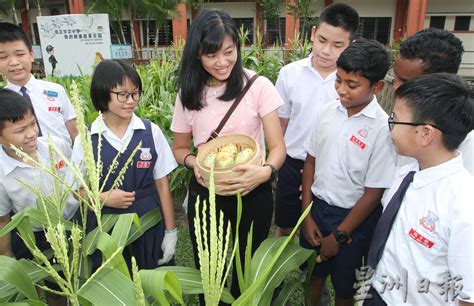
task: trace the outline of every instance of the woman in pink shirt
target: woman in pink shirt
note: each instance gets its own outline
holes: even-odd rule
[[[230,16],[222,10],[211,9],[202,11],[193,22],[186,43],[180,67],[179,90],[171,128],[174,133],[173,152],[176,159],[179,163],[194,171],[194,176],[189,183],[188,219],[196,266],[199,266],[194,225],[195,207],[196,197],[200,196],[200,201],[207,200],[209,195],[196,164],[196,158],[190,149],[191,138],[196,148],[207,141],[247,82],[255,73],[242,67],[240,44],[236,25]],[[261,152],[265,153],[265,141],[269,150],[264,166],[244,165],[236,166],[234,170],[243,172],[242,176],[222,182],[220,190],[229,195],[225,196],[216,196],[216,205],[224,214],[225,221],[230,220],[235,231],[237,192],[241,192],[243,204],[242,217],[239,231],[241,251],[245,250],[246,238],[253,221],[253,240],[252,251],[255,251],[262,241],[267,238],[273,213],[273,198],[270,180],[276,177],[276,171],[284,161],[286,151],[277,113],[277,108],[284,103],[273,85],[266,77],[259,76],[254,82],[219,134],[245,134],[255,139],[260,146]],[[240,293],[234,268],[231,293],[237,298]]]

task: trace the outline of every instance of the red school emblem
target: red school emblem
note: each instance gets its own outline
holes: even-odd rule
[[[48,109],[49,112],[55,112],[59,113],[61,111],[61,107],[49,106]]]
[[[137,161],[136,167],[139,168],[150,168],[152,163],[153,162],[145,161]]]
[[[359,147],[363,150],[366,148],[366,144],[361,140],[359,139],[354,135],[352,135],[350,139],[350,141]]]
[[[64,168],[65,164],[64,160],[61,160],[55,164],[55,168],[56,170],[60,170],[60,169]]]
[[[434,242],[425,237],[421,234],[416,231],[415,229],[411,228],[409,232],[409,236],[415,241],[420,244],[430,249],[434,246]]]

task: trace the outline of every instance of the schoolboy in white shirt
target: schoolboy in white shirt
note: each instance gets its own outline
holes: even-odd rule
[[[368,263],[372,268],[376,268],[375,275],[372,279],[372,288],[363,305],[473,305],[474,301],[474,207],[474,177],[463,167],[462,154],[456,150],[473,128],[474,122],[474,103],[469,97],[469,88],[459,76],[446,73],[435,73],[414,78],[399,87],[395,93],[396,99],[393,113],[389,120],[392,138],[397,152],[402,155],[415,158],[418,163],[407,165],[401,168],[389,192],[389,198],[399,193],[404,180],[408,182],[406,192],[400,196],[398,201],[383,202],[384,212],[375,231],[382,227],[381,223],[389,213],[391,207],[398,207],[398,211],[393,216],[393,225],[387,235],[378,240],[376,232],[369,252]],[[391,286],[391,280],[398,280],[401,286],[397,287]],[[408,173],[412,176],[413,182],[407,181]],[[377,251],[381,256],[371,258]]]
[[[281,69],[276,83],[276,87],[284,103],[278,110],[284,136],[287,152],[285,163],[280,169],[275,198],[275,212],[276,236],[282,236],[289,235],[301,214],[300,188],[302,181],[301,173],[306,155],[303,143],[315,123],[316,115],[323,105],[335,100],[338,96],[334,87],[336,76],[336,62],[341,53],[348,47],[358,28],[359,15],[352,7],[341,3],[336,3],[325,8],[318,19],[317,24],[312,30],[312,52],[309,57],[289,64]]]
[[[26,208],[37,208],[37,197],[32,191],[22,185],[19,181],[38,188],[46,194],[51,193],[54,180],[41,172],[37,167],[22,160],[11,147],[12,144],[34,159],[49,168],[53,158],[58,174],[65,178],[66,165],[59,155],[51,156],[47,142],[43,137],[38,138],[38,130],[32,104],[29,100],[8,89],[0,89],[0,225],[0,229],[4,228],[11,220],[11,214],[17,213]],[[33,256],[15,230],[0,237],[0,255],[9,256],[14,256],[18,259],[25,258],[33,260]],[[51,247],[46,239],[44,231],[38,228],[33,228],[37,247],[43,252]],[[63,213],[65,218],[70,219],[78,208],[78,202],[70,196]],[[67,305],[64,297],[48,293],[46,297],[49,305]],[[60,139],[56,138],[52,142],[68,157],[72,153],[69,145]],[[47,286],[55,290],[60,290],[54,283],[47,282]]]
[[[367,253],[375,222],[377,208],[384,189],[391,185],[395,164],[395,154],[386,122],[388,117],[377,102],[375,96],[384,86],[384,78],[390,64],[390,56],[381,44],[373,40],[360,39],[355,41],[342,53],[337,62],[337,73],[336,86],[340,99],[326,105],[319,114],[311,134],[304,143],[308,153],[304,164],[302,200],[304,209],[313,201],[311,214],[305,218],[299,243],[304,247],[318,249],[323,262],[316,265],[311,282],[312,300],[313,305],[319,301],[326,277],[330,275],[336,295],[336,305],[353,305],[355,276],[356,269],[362,266],[362,259]]]
[[[60,138],[71,146],[73,141],[77,135],[77,130],[74,110],[70,101],[63,87],[59,84],[37,79],[31,74],[32,64],[34,57],[31,42],[21,28],[13,24],[2,22],[0,25],[0,72],[6,76],[7,80],[7,88],[12,90],[25,97],[31,101],[35,110],[35,114],[37,118],[40,136],[45,136],[50,135]]]
[[[429,28],[421,31],[401,42],[399,55],[395,61],[394,66],[394,71],[395,77],[393,87],[394,91],[403,83],[415,77],[426,74],[444,72],[456,74],[459,69],[464,51],[462,41],[453,34],[445,30],[433,28]],[[474,132],[470,132],[462,143],[458,149],[463,155],[463,162],[466,169],[474,176]],[[414,161],[414,159],[406,157],[400,157],[398,163],[400,167]]]

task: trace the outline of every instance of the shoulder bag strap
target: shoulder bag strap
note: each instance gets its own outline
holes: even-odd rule
[[[211,134],[211,135],[207,141],[209,141],[217,137],[224,126],[226,122],[227,122],[231,115],[243,98],[251,86],[258,77],[260,75],[256,74],[247,82],[247,83],[241,92],[235,100],[221,121],[218,126]]]

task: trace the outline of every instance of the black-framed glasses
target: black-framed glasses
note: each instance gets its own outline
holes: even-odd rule
[[[129,99],[131,97],[133,101],[137,102],[140,98],[142,94],[142,92],[143,91],[139,90],[131,93],[126,91],[117,92],[111,91],[109,92],[115,94],[117,97],[117,101],[121,103],[126,103]]]
[[[432,124],[426,123],[407,122],[394,121],[393,116],[394,116],[393,112],[388,119],[388,126],[390,131],[392,131],[394,125],[396,124],[414,126],[429,125],[435,128],[444,133],[445,133],[445,131],[437,126]]]

